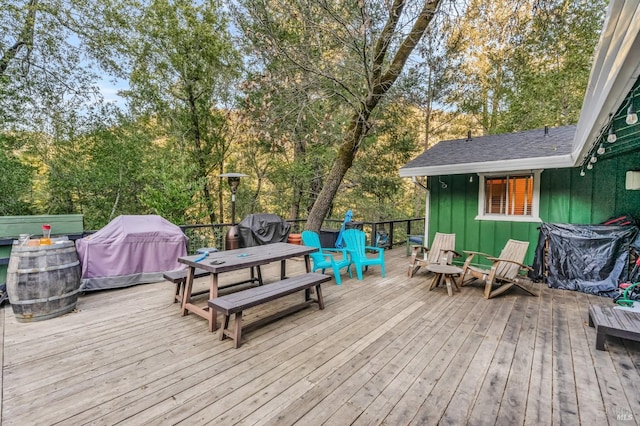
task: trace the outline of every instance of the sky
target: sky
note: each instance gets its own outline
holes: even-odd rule
[[[101,78],[97,81],[97,85],[103,97],[105,102],[112,103],[116,105],[121,109],[126,109],[126,101],[120,96],[118,94],[119,91],[128,89],[128,82],[124,80],[118,79],[114,81],[113,77],[110,77],[105,75],[101,75]]]

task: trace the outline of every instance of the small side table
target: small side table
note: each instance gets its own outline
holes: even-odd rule
[[[460,291],[454,278],[453,275],[462,274],[462,269],[458,267],[450,265],[443,265],[434,264],[426,266],[426,270],[433,272],[435,276],[430,286],[429,291],[433,290],[434,288],[438,286],[443,278],[446,283],[447,291],[449,296],[453,296],[453,287],[456,291]]]

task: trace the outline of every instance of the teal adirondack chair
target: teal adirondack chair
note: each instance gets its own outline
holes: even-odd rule
[[[340,269],[346,267],[350,278],[352,278],[351,266],[351,261],[347,253],[346,249],[326,248],[322,248],[318,234],[312,231],[302,231],[302,239],[304,245],[318,248],[318,251],[310,254],[310,256],[313,261],[312,273],[321,268],[323,274],[325,273],[325,269],[332,268],[335,280],[337,285],[341,285]],[[341,257],[337,256],[339,254],[343,255]]]
[[[346,244],[346,248],[349,253],[351,260],[355,266],[357,274],[358,280],[362,280],[362,267],[366,269],[371,265],[380,265],[382,277],[385,277],[384,252],[383,248],[370,246],[366,246],[366,236],[363,231],[355,229],[349,229],[344,232],[343,237]],[[373,257],[367,255],[367,250],[378,253]]]

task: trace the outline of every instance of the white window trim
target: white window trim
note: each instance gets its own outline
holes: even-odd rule
[[[528,172],[518,171],[494,173],[478,173],[479,179],[478,210],[478,214],[475,219],[477,220],[496,221],[519,222],[542,222],[539,216],[540,192],[540,176],[543,170],[539,169]],[[485,203],[485,179],[489,178],[509,176],[519,176],[528,175],[529,173],[533,174],[533,189],[532,210],[531,215],[524,216],[516,215],[484,214]]]

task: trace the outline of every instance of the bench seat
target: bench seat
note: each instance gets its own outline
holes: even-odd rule
[[[238,348],[241,343],[242,325],[242,312],[247,309],[275,300],[300,291],[305,290],[305,299],[304,303],[290,307],[283,311],[245,326],[245,331],[249,328],[255,328],[302,309],[313,303],[317,303],[320,310],[324,309],[324,303],[321,290],[321,283],[331,280],[331,276],[315,273],[309,273],[286,279],[278,282],[244,290],[209,300],[208,304],[210,308],[223,313],[224,317],[224,322],[220,332],[220,341],[230,336],[234,341],[234,347]],[[229,329],[229,321],[231,313],[235,315],[235,324],[233,330]],[[310,291],[314,286],[316,291],[316,299],[311,299]]]
[[[173,283],[176,284],[176,290],[174,298],[174,303],[181,302],[182,300],[182,294],[186,281],[188,270],[188,268],[185,269],[165,272],[163,275],[164,279]],[[210,272],[200,269],[196,269],[195,272],[194,279],[210,275]],[[194,296],[206,293],[210,290],[208,290],[193,293]]]
[[[635,341],[640,341],[640,313],[630,311],[621,309],[614,309],[614,307],[608,307],[597,305],[593,305],[589,307],[589,326],[596,328],[596,349],[601,350],[605,350],[605,340],[607,335]]]

